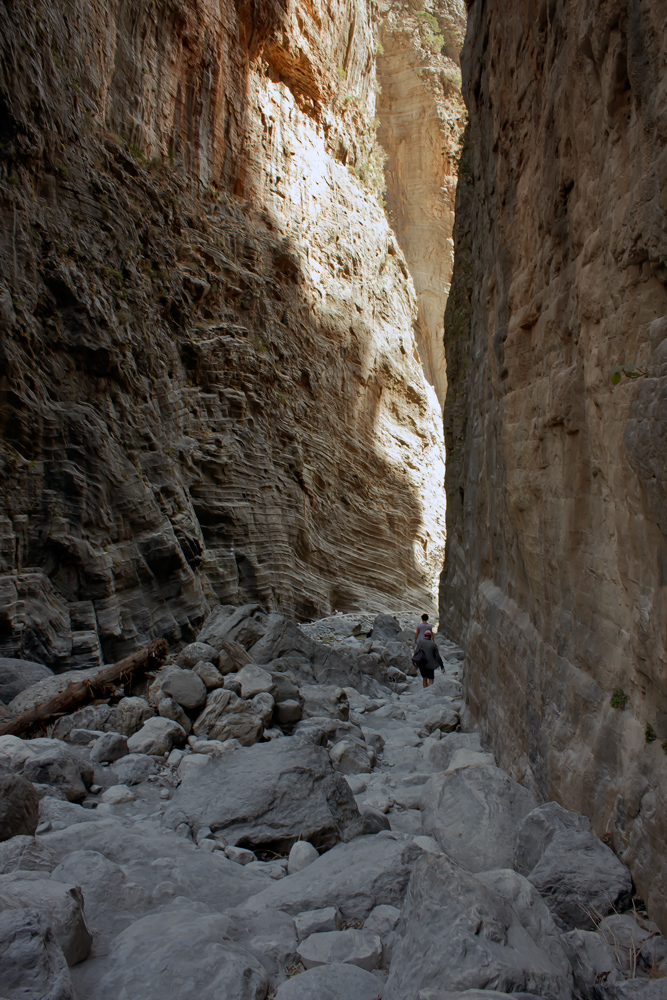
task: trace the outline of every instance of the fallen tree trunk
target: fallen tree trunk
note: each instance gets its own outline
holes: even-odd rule
[[[120,684],[126,683],[135,673],[158,669],[166,658],[168,647],[165,639],[155,639],[146,647],[115,663],[102,669],[95,676],[71,681],[64,690],[47,701],[13,717],[5,718],[0,721],[0,735],[16,735],[27,732],[37,727],[42,728],[55,718],[73,712],[82,705],[111,693]]]

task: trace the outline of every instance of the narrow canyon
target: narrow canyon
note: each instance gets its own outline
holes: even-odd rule
[[[667,602],[667,0],[0,0],[0,996],[10,1000],[506,1000],[667,1000]]]

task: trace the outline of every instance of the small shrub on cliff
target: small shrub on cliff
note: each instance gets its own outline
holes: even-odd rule
[[[645,732],[645,739],[646,743],[652,743],[657,739],[657,735],[655,731],[650,723],[646,723]]]
[[[621,710],[625,708],[628,700],[628,696],[624,692],[622,688],[618,687],[613,690],[611,698],[609,703],[610,707]]]
[[[627,378],[632,379],[643,377],[647,375],[646,371],[636,365],[624,365],[615,367],[612,371],[610,378],[612,385],[615,386],[619,384],[623,375]]]

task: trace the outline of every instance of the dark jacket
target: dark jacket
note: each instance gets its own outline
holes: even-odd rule
[[[443,665],[436,645],[434,641],[422,637],[418,639],[415,648],[423,650],[427,659],[426,669],[434,671]]]

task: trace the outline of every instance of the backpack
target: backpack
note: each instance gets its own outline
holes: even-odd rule
[[[428,661],[425,653],[423,649],[419,648],[415,652],[412,657],[412,663],[418,670],[422,668],[427,666]]]

